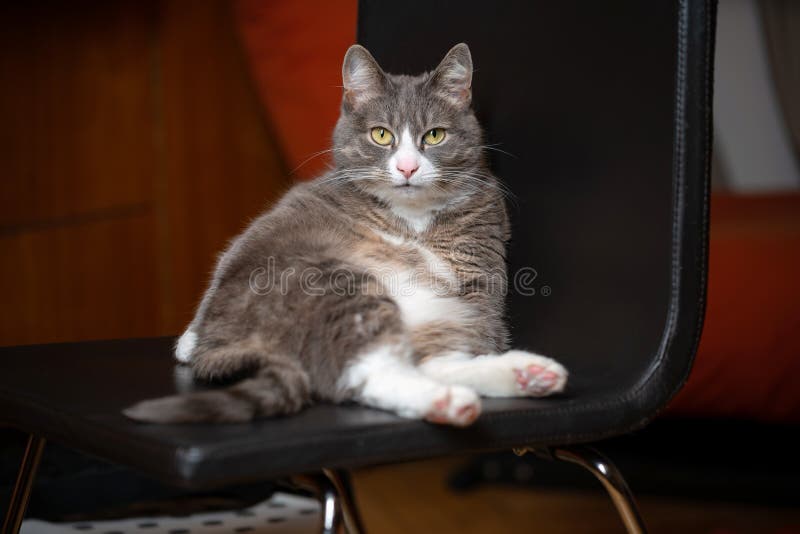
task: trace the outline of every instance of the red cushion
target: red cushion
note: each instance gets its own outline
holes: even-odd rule
[[[696,362],[687,385],[670,405],[668,413],[693,416],[716,416],[744,418],[767,421],[800,422],[800,292],[800,195],[745,197],[717,196],[712,199],[707,315]]]

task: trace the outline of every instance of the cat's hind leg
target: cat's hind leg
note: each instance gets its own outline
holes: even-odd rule
[[[471,389],[462,385],[442,383],[425,375],[411,363],[409,347],[401,343],[380,345],[366,351],[349,364],[339,380],[339,388],[352,392],[352,399],[365,405],[394,412],[404,417],[427,420],[436,423],[466,426],[474,422],[480,413],[481,407],[479,396]]]
[[[469,387],[486,397],[519,397],[523,396],[542,397],[563,391],[568,377],[568,372],[561,364],[549,358],[520,350],[512,350],[500,355],[490,355],[474,356],[461,352],[454,352],[427,358],[417,365],[421,372],[437,381]]]

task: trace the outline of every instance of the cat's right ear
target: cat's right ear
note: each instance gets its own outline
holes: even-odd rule
[[[344,57],[342,71],[344,94],[343,93],[344,102],[356,109],[366,102],[378,96],[385,89],[386,77],[382,70],[376,61],[366,48],[356,44],[350,47]]]

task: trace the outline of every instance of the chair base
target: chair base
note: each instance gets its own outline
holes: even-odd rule
[[[609,459],[592,447],[581,445],[573,445],[543,451],[539,449],[525,447],[513,450],[516,454],[521,455],[531,452],[549,459],[555,459],[576,464],[588,470],[602,483],[613,502],[622,520],[628,534],[646,534],[647,530],[634,497],[620,471]]]
[[[541,450],[526,448],[514,450],[519,455],[529,451],[555,459],[577,464],[591,472],[603,485],[614,503],[628,534],[646,534],[647,530],[634,497],[619,469],[605,456],[592,447],[578,445],[556,448],[543,454]],[[323,469],[323,474],[313,477],[314,490],[320,499],[323,507],[323,524],[321,532],[325,534],[337,534],[340,524],[344,523],[346,534],[364,534],[365,530],[358,512],[348,474],[344,471]]]
[[[520,455],[530,452],[579,465],[589,471],[602,483],[612,500],[629,534],[646,534],[646,528],[633,495],[619,470],[610,460],[593,448],[586,446],[558,447],[550,451],[528,448],[514,449]],[[344,470],[323,469],[321,474],[294,478],[296,484],[315,493],[322,503],[322,520],[321,533],[326,534],[337,534],[343,525],[347,534],[364,534],[365,530],[357,508],[349,476]],[[46,441],[41,437],[30,435],[23,456],[0,534],[18,534],[26,511],[30,495]]]

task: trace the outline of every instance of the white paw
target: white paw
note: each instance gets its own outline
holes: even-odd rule
[[[190,362],[192,358],[192,354],[197,343],[197,335],[192,329],[187,329],[177,342],[175,348],[175,356],[178,361],[182,363],[186,363]]]
[[[481,402],[479,396],[472,390],[466,387],[456,385],[442,388],[441,392],[433,401],[425,417],[430,422],[441,424],[447,424],[462,427],[472,424],[478,417],[481,411]]]
[[[563,391],[567,381],[568,373],[564,367],[553,359],[520,350],[511,350],[498,357],[504,364],[509,366],[514,375],[516,387],[520,394],[527,396],[540,397]]]

